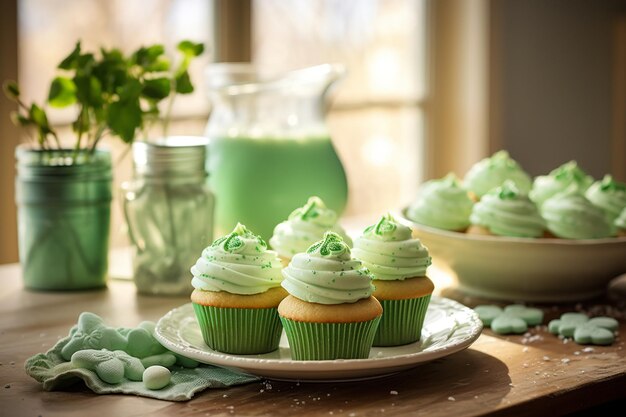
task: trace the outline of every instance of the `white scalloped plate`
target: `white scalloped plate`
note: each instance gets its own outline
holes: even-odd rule
[[[397,347],[372,347],[368,359],[310,361],[295,361],[291,359],[289,346],[283,331],[279,349],[271,353],[259,355],[232,355],[218,352],[209,348],[204,342],[191,304],[186,304],[169,312],[158,321],[156,329],[156,338],[166,347],[174,352],[203,363],[216,365],[267,378],[287,380],[312,381],[349,380],[378,377],[398,372],[460,351],[471,345],[481,335],[482,323],[473,310],[447,298],[433,296],[428,308],[420,342]]]

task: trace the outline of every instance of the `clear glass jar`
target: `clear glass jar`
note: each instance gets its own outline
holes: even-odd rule
[[[133,144],[134,180],[122,184],[124,213],[131,242],[134,246],[133,259],[134,282],[139,293],[170,295],[188,295],[192,292],[190,268],[213,238],[213,222],[214,198],[207,184],[207,172],[205,166],[207,142],[205,137],[177,137],[164,138],[149,142],[138,141]]]

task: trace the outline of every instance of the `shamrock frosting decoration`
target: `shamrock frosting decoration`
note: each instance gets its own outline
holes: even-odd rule
[[[321,226],[332,227],[335,223],[337,219],[336,213],[328,208],[320,198],[312,195],[304,206],[296,209],[287,218],[291,220],[298,218],[304,221],[311,221]]]
[[[519,304],[507,305],[504,309],[495,305],[480,305],[473,308],[485,326],[490,327],[495,333],[502,334],[520,334],[526,332],[529,326],[541,324],[543,320],[543,311],[537,308],[528,307]]]
[[[84,368],[95,372],[101,380],[110,384],[117,384],[123,381],[124,378],[134,381],[142,381],[143,375],[145,368],[139,359],[135,358],[120,350],[110,351],[104,349],[100,350],[88,349],[76,351],[72,356],[71,361],[72,365],[78,368]]]
[[[382,216],[376,224],[369,226],[363,231],[363,235],[368,237],[386,241],[402,241],[410,239],[412,233],[410,228],[401,224],[389,213]]]
[[[257,251],[261,252],[267,249],[267,243],[259,236],[255,235],[242,224],[238,223],[235,228],[231,233],[216,240],[210,245],[214,247],[222,246],[223,250],[230,253],[238,253],[244,250],[246,246],[246,240],[251,240],[255,242]]]
[[[347,252],[348,260],[350,256],[350,250],[339,234],[332,232],[326,232],[323,240],[314,244],[308,248],[307,253],[309,254],[318,253],[324,257],[343,257]]]
[[[549,332],[556,335],[573,338],[576,343],[581,344],[610,345],[615,340],[614,331],[618,329],[619,324],[616,320],[610,317],[601,317],[589,318],[585,313],[563,313],[560,318],[550,321],[548,328]]]

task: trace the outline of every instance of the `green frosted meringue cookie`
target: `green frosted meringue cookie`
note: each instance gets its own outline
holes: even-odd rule
[[[454,174],[450,173],[445,177],[441,179],[430,180],[423,184],[416,200],[407,210],[407,217],[411,220],[424,225],[447,230],[459,231],[467,228],[470,224],[469,219],[472,210],[473,202],[469,196],[467,190],[461,187],[460,183]]]
[[[614,180],[611,175],[606,174],[603,179],[592,184],[586,192],[585,195],[590,202],[596,206],[604,210],[610,223],[613,223],[619,217],[621,213],[626,207],[626,184]]]
[[[617,229],[626,231],[626,207],[624,207],[624,208],[621,212],[621,213],[615,220],[614,224]]]
[[[545,229],[545,223],[535,204],[525,195],[520,192],[512,181],[507,180],[503,185],[494,189],[482,197],[482,199],[474,205],[470,219],[472,224],[483,226],[496,235],[515,237],[525,237],[530,238],[542,236]]]
[[[613,233],[613,228],[609,223],[605,215],[603,210],[595,206],[583,195],[575,188],[572,188],[545,201],[540,210],[543,217],[546,221],[548,230],[557,237],[571,239],[589,239],[610,237]]]
[[[473,165],[464,177],[464,187],[469,191],[473,193],[480,198],[491,190],[501,185],[507,180],[512,180],[516,186],[524,195],[530,191],[532,183],[531,177],[524,171],[516,161],[510,158],[509,153],[503,150],[494,154],[490,157],[484,159]]]
[[[375,289],[372,283],[373,277],[361,261],[351,256],[350,249],[340,236],[333,232],[325,232],[324,239],[309,247],[306,253],[300,253],[295,255],[288,266],[282,272],[285,279],[281,284],[291,295],[304,301],[323,304],[333,304],[352,303],[365,298],[369,298]]]
[[[192,284],[194,288],[207,291],[224,291],[235,294],[246,295],[262,293],[272,288],[280,286],[282,280],[280,260],[275,252],[267,249],[267,244],[261,237],[254,234],[242,224],[238,224],[232,233],[216,240],[208,247],[204,249],[202,255],[191,269],[193,275]]]
[[[332,231],[340,235],[346,243],[351,247],[352,241],[343,228],[337,222],[338,220],[336,212],[326,207],[325,203],[318,196],[314,196],[309,198],[306,204],[302,207],[295,209],[289,216],[287,220],[280,223],[274,228],[273,235],[269,241],[272,248],[281,256],[286,258],[290,258],[297,253],[305,252],[314,243],[324,238],[325,231]]]
[[[553,170],[547,175],[535,177],[532,188],[529,194],[529,198],[535,202],[539,206],[549,198],[559,193],[571,188],[575,188],[583,193],[588,189],[593,182],[593,178],[582,170],[575,161],[570,161]]]
[[[355,239],[352,254],[363,262],[364,266],[373,274],[375,279],[382,280],[403,280],[408,278],[425,276],[427,267],[431,265],[431,258],[427,249],[421,243],[419,239],[413,239],[411,229],[397,221],[391,214],[383,215],[377,223],[366,228],[361,236]]]

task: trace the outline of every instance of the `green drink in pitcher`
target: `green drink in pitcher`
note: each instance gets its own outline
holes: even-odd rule
[[[326,64],[269,76],[261,73],[250,64],[234,63],[209,64],[206,74],[212,105],[211,114],[206,129],[206,135],[209,139],[207,167],[210,186],[215,196],[215,235],[227,234],[240,222],[266,239],[270,238],[276,225],[287,218],[292,211],[306,203],[309,197],[317,195],[340,217],[347,203],[347,180],[342,164],[333,146],[325,121],[328,94],[334,84],[345,72],[341,65]]]
[[[282,138],[212,138],[209,148],[209,183],[216,197],[216,216],[215,223],[217,235],[227,234],[239,221],[266,239],[270,239],[275,225],[287,218],[294,209],[303,205],[310,196],[317,195],[332,209],[339,214],[343,212],[347,201],[347,182],[343,167],[329,137],[311,137],[302,139]]]

